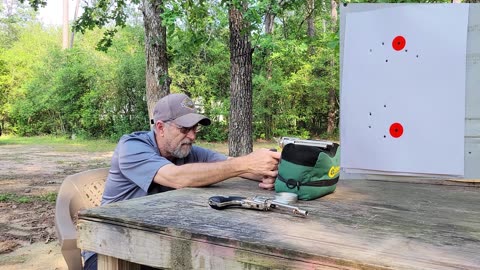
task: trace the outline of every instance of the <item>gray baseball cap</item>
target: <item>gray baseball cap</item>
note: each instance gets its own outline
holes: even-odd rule
[[[186,95],[182,93],[173,93],[175,94],[170,94],[160,99],[156,104],[154,110],[153,116],[155,123],[160,120],[164,122],[173,122],[178,125],[184,127],[191,127],[199,123],[205,126],[211,125],[211,120],[207,117],[201,114],[197,113],[197,111],[192,100]]]

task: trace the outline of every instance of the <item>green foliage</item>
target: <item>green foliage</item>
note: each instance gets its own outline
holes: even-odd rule
[[[333,110],[338,114],[338,103],[330,104],[329,95],[332,91],[338,98],[339,82],[339,56],[338,22],[333,22],[330,17],[330,2],[316,6],[315,14],[316,37],[308,37],[306,31],[307,8],[305,1],[268,1],[264,0],[230,1],[170,0],[164,1],[162,18],[167,30],[169,75],[172,79],[171,92],[184,92],[193,97],[197,105],[213,120],[213,124],[198,134],[198,140],[215,141],[225,141],[228,135],[230,79],[230,65],[228,8],[232,5],[242,9],[244,17],[247,21],[253,47],[254,137],[269,140],[280,136],[326,137],[328,111]],[[15,34],[4,32],[12,41],[0,49],[0,127],[10,133],[28,136],[50,134],[73,138],[105,138],[115,141],[123,134],[138,130],[149,130],[145,91],[145,68],[144,35],[142,26],[128,23],[128,15],[133,13],[129,8],[140,1],[115,0],[92,1],[93,6],[88,6],[74,28],[83,34],[77,35],[74,48],[62,51],[59,47],[60,29],[42,27],[25,21]],[[267,12],[275,15],[273,34],[264,33],[262,20]],[[99,39],[101,48],[109,48],[107,53],[97,51]],[[243,9],[243,3],[248,4],[248,8]]]
[[[30,22],[34,21],[34,13],[28,6],[18,3],[14,1],[10,1],[11,9],[15,9],[14,13],[9,12],[3,7],[7,4],[1,0],[0,5],[0,48],[7,48],[11,47],[13,43],[17,41],[22,28]]]
[[[57,193],[55,192],[49,192],[49,193],[37,196],[35,195],[20,195],[13,193],[4,193],[0,194],[0,202],[9,203],[7,202],[14,203],[30,203],[36,201],[44,201],[50,203],[55,203],[57,197]]]
[[[55,203],[57,198],[57,195],[59,195],[55,192],[48,192],[48,193],[41,195],[40,198],[41,200],[51,203]]]
[[[0,194],[0,202],[4,202],[23,203],[29,203],[33,201],[33,200],[32,196],[23,196],[11,193],[2,193],[4,194]]]
[[[111,115],[112,124],[113,129],[110,136],[119,138],[122,134],[137,130],[145,130],[149,128],[148,117],[148,111],[145,96],[145,57],[142,52],[136,51],[131,54],[125,55],[119,61],[117,65],[117,70],[115,74],[114,96],[110,97],[108,103],[110,108],[113,108]]]
[[[48,31],[40,29],[38,25],[30,25],[24,29],[17,42],[0,57],[0,84],[5,85],[2,89],[5,94],[0,97],[0,121],[4,119],[8,121],[8,132],[26,136],[51,134],[86,137],[108,137],[118,139],[119,133],[148,128],[148,117],[145,100],[145,57],[143,51],[143,31],[137,27],[126,27],[117,36],[116,41],[118,41],[109,54],[96,51],[95,45],[101,32],[97,30],[78,37],[76,45],[73,49],[61,51],[58,45],[59,29]]]
[[[4,194],[0,194],[0,202],[7,202],[12,200],[10,199],[14,196],[12,194],[8,193]]]
[[[23,98],[28,90],[25,87],[27,82],[34,77],[35,71],[42,71],[42,62],[48,53],[49,48],[53,50],[56,46],[55,44],[58,36],[55,31],[45,30],[37,23],[28,23],[16,34],[15,41],[7,47],[0,50],[3,51],[0,55],[0,93],[2,94],[0,98],[0,128],[9,132],[15,131],[15,120],[12,114],[15,109],[13,104]],[[32,103],[26,108],[26,112],[32,110]]]
[[[47,2],[46,0],[27,0],[27,1],[30,5],[32,7],[36,10],[37,10],[41,7],[42,7],[46,6]],[[23,3],[26,1],[24,0],[20,0],[21,3]]]
[[[274,32],[270,35],[264,34],[259,36],[256,44],[257,50],[254,56],[254,100],[254,119],[255,137],[267,139],[277,138],[283,136],[296,136],[306,138],[319,137],[326,133],[328,113],[330,109],[335,110],[339,107],[330,108],[329,101],[329,93],[331,89],[338,96],[339,87],[338,82],[338,33],[327,31],[334,28],[326,23],[322,34],[312,38],[306,36],[306,28],[302,30],[298,27],[304,25],[304,20],[307,13],[304,6],[297,3],[288,7],[304,13],[303,17],[297,13],[289,12],[285,9],[277,14],[283,23],[275,25]],[[319,8],[317,12],[325,21],[329,21],[328,14]]]
[[[111,0],[100,0],[92,2],[92,6],[85,6],[82,14],[76,21],[73,26],[73,30],[85,34],[86,30],[92,30],[96,28],[103,28],[109,23],[114,22],[113,28],[107,29],[98,44],[96,49],[106,52],[112,44],[112,41],[119,28],[125,27],[127,19],[126,9],[127,11],[127,1],[123,0],[109,1]]]
[[[198,139],[210,141],[225,141],[228,137],[229,89],[229,80],[230,76],[229,65],[228,36],[228,24],[227,11],[221,7],[210,7],[208,10],[204,7],[187,6],[184,14],[180,18],[178,13],[176,20],[183,20],[185,28],[176,28],[174,33],[170,35],[168,42],[169,50],[172,60],[169,70],[170,76],[174,79],[171,86],[171,92],[183,92],[190,95],[205,114],[209,115],[213,123],[198,134]],[[203,16],[204,20],[198,20]]]

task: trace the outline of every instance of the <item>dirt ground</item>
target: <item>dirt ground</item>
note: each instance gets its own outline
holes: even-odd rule
[[[0,145],[0,194],[9,194],[18,198],[34,198],[29,201],[16,202],[12,200],[0,201],[0,269],[67,269],[66,265],[61,254],[55,233],[54,222],[54,214],[55,204],[52,200],[42,199],[53,192],[57,192],[64,178],[68,175],[89,169],[109,166],[112,152],[60,152],[49,146],[13,145]]]

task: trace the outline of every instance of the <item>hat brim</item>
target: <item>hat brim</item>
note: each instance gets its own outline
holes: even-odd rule
[[[211,120],[207,117],[203,115],[195,113],[190,113],[179,117],[172,121],[173,122],[178,125],[184,127],[191,127],[199,123],[200,124],[204,126],[207,126],[211,124]]]

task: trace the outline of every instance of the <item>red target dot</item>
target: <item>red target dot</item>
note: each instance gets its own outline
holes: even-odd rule
[[[403,49],[406,45],[406,41],[404,37],[402,36],[398,36],[393,39],[392,44],[393,49],[396,49],[394,50],[399,51]]]
[[[390,127],[389,132],[390,130],[390,135],[395,138],[398,138],[402,136],[403,132],[403,126],[399,123],[393,123]]]

